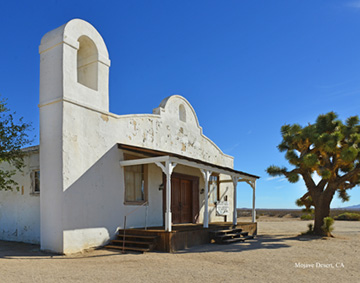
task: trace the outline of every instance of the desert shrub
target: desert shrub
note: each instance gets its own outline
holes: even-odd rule
[[[360,214],[358,213],[354,213],[346,212],[341,214],[334,218],[337,220],[341,220],[356,221],[360,221]]]
[[[313,216],[310,214],[305,214],[301,215],[301,220],[313,220]]]
[[[290,216],[293,218],[297,218],[300,216],[296,213],[290,213]]]
[[[313,231],[313,224],[311,223],[309,224],[308,225],[308,231],[311,232]]]
[[[312,235],[313,233],[313,224],[311,223],[309,224],[308,225],[308,230],[306,232],[302,232],[301,235]]]
[[[323,230],[327,235],[331,235],[331,233],[333,230],[334,219],[330,217],[325,217],[324,219],[324,223],[322,227],[321,227]]]

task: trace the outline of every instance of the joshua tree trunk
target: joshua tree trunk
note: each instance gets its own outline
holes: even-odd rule
[[[315,202],[315,214],[314,233],[315,235],[326,236],[330,236],[324,231],[323,231],[322,227],[324,223],[324,218],[329,216],[330,214],[330,204],[332,199],[332,195],[331,197],[327,197],[324,193],[322,193],[316,197]]]

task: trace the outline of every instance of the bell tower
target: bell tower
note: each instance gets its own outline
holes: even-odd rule
[[[72,175],[68,174],[69,168],[68,161],[75,153],[68,149],[75,147],[67,141],[72,138],[73,143],[78,133],[82,131],[81,126],[73,126],[77,116],[76,109],[85,108],[105,112],[109,112],[109,100],[108,89],[110,61],[106,46],[101,36],[95,28],[87,22],[79,19],[74,19],[56,29],[49,32],[43,36],[39,49],[40,57],[40,149],[41,193],[40,199],[41,227],[41,249],[63,253],[66,249],[64,242],[64,204],[65,200],[64,193],[70,186]]]

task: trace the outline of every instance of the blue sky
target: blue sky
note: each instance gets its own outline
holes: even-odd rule
[[[235,169],[262,176],[257,185],[257,208],[295,208],[294,202],[306,191],[302,181],[292,186],[281,178],[271,179],[264,171],[270,165],[287,165],[283,155],[276,148],[280,141],[280,127],[286,123],[299,123],[303,125],[314,121],[319,114],[334,111],[343,119],[360,113],[360,1],[332,0],[324,1],[304,0],[282,1],[254,0],[220,1],[211,0],[91,1],[63,1],[48,0],[44,1],[1,1],[0,6],[0,94],[8,99],[8,106],[33,124],[36,144],[38,143],[38,130],[39,62],[38,47],[44,34],[74,18],[84,19],[96,27],[103,37],[108,48],[112,65],[110,69],[110,111],[117,114],[150,113],[166,97],[173,94],[180,94],[189,100],[197,114],[205,135],[211,139],[226,153],[235,157]],[[251,187],[242,184],[239,191],[238,207],[251,207]],[[344,204],[335,198],[332,207],[360,204],[360,188],[355,188],[350,192],[351,200]]]

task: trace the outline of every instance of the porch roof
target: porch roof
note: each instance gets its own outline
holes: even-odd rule
[[[231,168],[210,163],[197,159],[192,158],[174,153],[163,151],[156,150],[142,147],[132,146],[134,145],[122,144],[118,143],[118,148],[120,149],[134,152],[149,156],[149,158],[146,158],[147,162],[145,163],[149,163],[165,161],[171,157],[171,161],[173,161],[177,163],[191,166],[195,166],[201,169],[212,169],[212,171],[231,175],[235,175],[244,179],[255,180],[261,177],[240,171]],[[124,165],[128,162],[133,164],[133,160],[129,160],[120,162]]]

